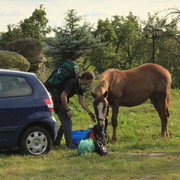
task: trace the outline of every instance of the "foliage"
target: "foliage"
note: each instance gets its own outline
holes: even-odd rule
[[[152,44],[152,39],[153,37],[152,32],[147,40],[143,34],[143,30],[142,26],[145,26],[151,29],[158,27],[163,30],[160,37],[155,39],[155,63],[159,64],[166,68],[171,72],[173,79],[173,87],[180,87],[180,79],[179,75],[180,69],[180,56],[179,51],[180,45],[179,40],[177,34],[180,34],[180,32],[178,29],[178,20],[173,20],[169,22],[168,21],[167,17],[163,18],[159,18],[157,14],[153,15],[149,14],[148,16],[148,20],[144,22],[141,22],[138,17],[135,16],[130,12],[128,16],[125,17],[116,15],[112,17],[111,21],[107,19],[103,21],[104,20],[99,20],[95,33],[101,40],[106,45],[96,49],[89,57],[91,64],[95,66],[97,71],[101,73],[105,70],[112,67],[117,68],[123,70],[129,69],[140,65],[146,63],[152,62],[152,51],[153,53]]]
[[[92,27],[86,22],[85,21],[83,25],[80,25],[80,21],[82,20],[82,17],[77,15],[76,11],[72,9],[68,11],[67,16],[65,19],[66,23],[64,27],[60,27],[54,28],[55,36],[55,37],[50,39],[47,41],[48,47],[46,54],[54,58],[55,63],[58,64],[67,59],[75,60],[86,55],[87,54],[91,51],[98,46],[98,41],[94,36],[91,31],[92,31]]]
[[[99,20],[98,23],[97,29],[95,32],[96,36],[100,37],[102,42],[106,43],[106,47],[105,48],[103,47],[97,50],[95,55],[91,58],[91,62],[96,66],[97,64],[97,68],[98,72],[104,70],[98,68],[103,66],[102,65],[106,64],[106,68],[114,67],[122,69],[127,69],[135,66],[136,65],[141,63],[140,58],[142,46],[142,37],[140,31],[140,24],[138,19],[139,18],[135,16],[130,12],[128,16],[125,18],[122,16],[117,16],[119,15],[113,16],[113,17],[111,21],[107,19],[105,21]],[[96,61],[96,59],[98,59],[101,58],[100,60]],[[105,52],[108,51],[107,53]]]
[[[151,28],[155,27],[159,27],[163,30],[162,31],[160,38],[156,39],[155,44],[155,63],[159,64],[166,68],[171,72],[173,79],[173,87],[180,87],[180,78],[178,74],[179,74],[180,70],[180,55],[179,51],[180,45],[179,40],[177,35],[180,34],[180,32],[178,29],[178,22],[177,20],[173,20],[169,22],[168,21],[167,17],[163,19],[159,18],[157,15],[153,15],[153,16],[149,14],[149,17],[146,26]],[[147,56],[151,58],[152,50],[151,45],[152,47],[152,41],[150,38],[147,42],[146,51]]]
[[[0,40],[0,48],[2,49],[5,45],[6,43],[11,41],[16,40],[23,38],[31,37],[36,39],[41,42],[46,36],[46,34],[50,33],[50,27],[47,27],[48,20],[46,17],[46,13],[44,7],[43,9],[43,5],[40,5],[39,9],[35,9],[35,10],[30,17],[25,19],[24,21],[19,21],[21,22],[17,25],[8,25],[8,32],[4,33],[2,33],[2,37]]]
[[[91,63],[95,68],[98,72],[102,72],[109,68],[114,68],[112,67],[120,68],[119,64],[120,60],[120,59],[114,51],[114,48],[110,45],[106,45],[108,46],[98,48],[91,53],[89,57],[89,59]]]
[[[170,137],[164,138],[160,137],[160,121],[156,112],[149,102],[137,107],[129,108],[120,108],[120,113],[118,117],[119,125],[117,131],[118,137],[117,144],[108,144],[109,154],[105,156],[100,156],[96,153],[88,153],[81,156],[78,155],[77,150],[70,150],[66,148],[64,140],[60,147],[53,147],[49,154],[47,154],[40,156],[22,156],[17,150],[9,151],[1,150],[0,157],[0,179],[14,179],[19,180],[24,179],[31,180],[36,179],[40,180],[47,179],[60,179],[64,180],[81,179],[79,180],[88,179],[86,180],[95,179],[121,179],[126,180],[135,179],[174,180],[180,179],[180,161],[179,157],[180,141],[180,126],[179,122],[180,112],[179,110],[180,106],[180,90],[174,89],[173,88],[172,93],[171,115],[168,125],[170,133]],[[73,130],[85,130],[94,125],[91,121],[87,113],[80,111],[81,107],[76,104],[77,100],[75,96],[73,100],[75,108],[73,111]],[[112,132],[112,128],[110,124],[108,129],[110,137]],[[92,104],[89,100],[90,108],[92,108]],[[79,112],[77,110],[79,106]]]
[[[160,18],[158,13],[151,15],[149,12],[147,21],[142,21],[131,12],[126,16],[115,15],[110,19],[98,20],[96,29],[85,21],[82,23],[83,18],[77,15],[77,12],[73,9],[68,11],[65,20],[65,26],[52,28],[55,33],[55,37],[46,38],[46,45],[45,52],[52,68],[66,59],[76,60],[80,66],[81,70],[84,71],[88,69],[101,73],[108,68],[117,68],[123,70],[129,69],[143,64],[152,62],[152,54],[153,50],[152,45],[152,32],[147,39],[143,34],[143,27],[147,27],[151,28],[158,27],[162,29],[161,36],[155,40],[155,63],[159,64],[166,68],[171,72],[173,80],[173,88],[180,88],[180,55],[179,51],[180,45],[180,36],[179,23],[180,11],[177,9],[171,8],[167,10],[167,16]],[[47,25],[48,21],[45,10],[41,4],[40,9],[35,9],[31,17],[24,20],[17,25],[8,25],[8,32],[2,33],[2,37],[0,40],[0,48],[2,49],[7,42],[26,37],[33,37],[37,39],[42,43],[46,34],[50,32],[50,28]]]

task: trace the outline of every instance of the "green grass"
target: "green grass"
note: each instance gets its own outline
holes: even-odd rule
[[[180,90],[173,90],[172,93],[171,114],[168,125],[170,136],[166,138],[160,137],[161,125],[160,120],[154,108],[150,106],[150,102],[148,101],[140,106],[130,108],[120,107],[120,112],[118,118],[118,125],[117,132],[118,136],[117,143],[113,145],[108,143],[107,147],[109,148],[109,154],[102,157],[95,153],[88,153],[81,156],[78,155],[76,150],[70,150],[65,147],[65,143],[64,140],[61,147],[53,147],[49,154],[38,156],[23,156],[17,152],[0,153],[0,179],[7,180],[12,179],[21,180],[25,179],[44,180],[60,179],[71,180],[71,179],[86,180],[121,180],[142,179],[165,180],[180,180]],[[88,115],[75,103],[78,99],[74,98],[72,107],[74,112],[73,121],[73,130],[84,130],[94,126],[94,124],[90,119]],[[112,136],[112,129],[110,121],[109,123],[108,130],[110,137]],[[92,102],[90,99],[88,102],[92,110]]]

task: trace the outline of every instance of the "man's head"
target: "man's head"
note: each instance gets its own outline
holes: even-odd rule
[[[87,71],[83,73],[80,77],[80,85],[84,85],[85,86],[90,85],[93,81],[95,77],[93,72]]]

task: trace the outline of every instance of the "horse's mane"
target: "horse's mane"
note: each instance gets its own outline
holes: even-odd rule
[[[108,91],[110,77],[109,72],[109,70],[105,70],[107,71],[103,72],[100,78],[93,91],[93,93],[97,95],[98,96],[105,93],[107,91]]]

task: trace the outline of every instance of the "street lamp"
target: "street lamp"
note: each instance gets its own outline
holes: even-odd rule
[[[146,27],[142,30],[144,30],[144,35],[146,38],[150,38],[148,37],[152,38],[152,49],[153,47],[152,52],[152,61],[154,64],[155,54],[155,40],[159,38],[161,35],[162,29],[156,27],[154,28],[155,27],[151,28]]]

